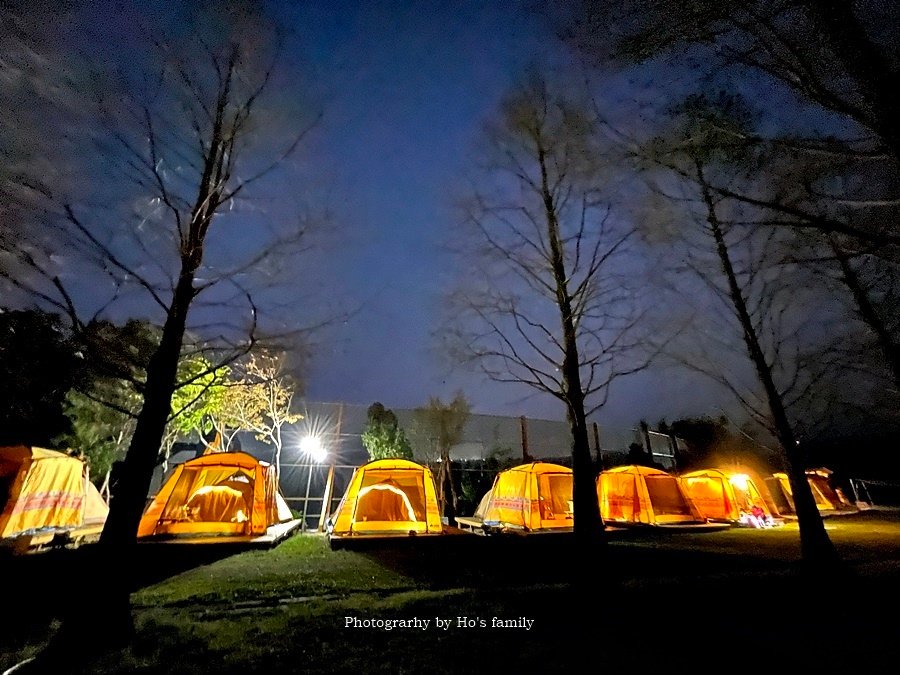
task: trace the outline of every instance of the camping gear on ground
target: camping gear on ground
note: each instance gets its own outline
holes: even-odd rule
[[[764,482],[760,481],[746,469],[734,470],[723,468],[714,468],[694,471],[683,474],[680,478],[682,487],[686,495],[702,516],[708,520],[737,523],[754,523],[741,517],[746,514],[751,514],[756,506],[762,513],[753,515],[768,522],[772,520],[772,499]]]

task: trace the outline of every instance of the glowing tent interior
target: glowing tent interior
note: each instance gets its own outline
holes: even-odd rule
[[[28,547],[48,543],[58,535],[64,535],[69,540],[79,540],[99,535],[108,514],[108,507],[90,480],[86,466],[81,460],[56,451],[27,446],[0,447],[0,538],[7,540],[20,537]]]
[[[832,473],[829,469],[823,468],[806,470],[807,479],[817,507],[822,512],[856,511],[856,507],[840,492],[831,485],[830,477]],[[784,514],[794,514],[795,510],[792,490],[787,473],[776,473],[766,480],[771,492],[775,498],[779,511]]]
[[[434,535],[443,532],[433,475],[428,468],[413,462],[401,459],[384,459],[370,462],[356,469],[336,512],[329,521],[329,534],[334,538],[362,535],[375,536]]]
[[[519,530],[528,532],[572,530],[573,522],[573,478],[571,469],[551,463],[536,462],[508,469],[498,474],[491,489],[481,501],[474,517],[470,519],[456,519],[460,525],[479,524],[484,531],[507,530]]]
[[[758,481],[749,473],[745,471],[736,472],[723,469],[706,469],[686,473],[681,476],[681,483],[685,493],[702,517],[715,521],[740,522],[742,515],[751,513],[754,506],[758,506],[767,517],[772,518],[771,497],[767,497],[765,484]]]
[[[604,521],[626,524],[637,524],[666,526],[705,523],[705,520],[687,497],[675,477],[661,470],[637,465],[614,467],[601,473],[596,483],[601,514]]]
[[[193,536],[192,541],[224,541],[284,536],[300,525],[300,521],[292,520],[292,515],[278,489],[275,467],[243,452],[216,452],[192,459],[178,466],[146,509],[139,526],[138,537],[145,539],[156,537]],[[202,536],[210,539],[196,539]]]

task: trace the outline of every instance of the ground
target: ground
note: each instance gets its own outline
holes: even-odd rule
[[[372,543],[353,550],[331,551],[322,536],[295,536],[274,549],[239,553],[224,550],[186,551],[163,546],[142,550],[139,574],[143,587],[131,596],[138,633],[129,648],[97,654],[86,644],[79,663],[73,658],[70,672],[109,673],[476,672],[491,667],[531,672],[583,671],[586,666],[626,666],[639,672],[662,666],[708,670],[723,656],[731,666],[752,661],[769,670],[794,661],[828,668],[892,667],[900,649],[895,592],[900,586],[900,515],[871,513],[828,519],[827,527],[846,564],[843,572],[822,577],[806,575],[800,566],[797,525],[766,531],[738,529],[699,534],[636,532],[619,533],[597,559],[595,589],[588,591],[568,583],[576,552],[571,537],[556,535],[486,539],[472,535]],[[46,554],[10,560],[11,598],[19,620],[6,631],[0,670],[37,653],[58,624],[56,616],[79,564],[89,559],[84,552]],[[360,624],[408,620],[408,625]]]

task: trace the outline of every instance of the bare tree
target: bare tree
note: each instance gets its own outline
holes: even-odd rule
[[[489,155],[475,178],[466,211],[461,263],[466,280],[452,298],[453,316],[452,347],[461,359],[477,364],[488,377],[499,382],[523,383],[564,403],[572,435],[575,529],[579,542],[600,540],[603,528],[598,508],[588,437],[587,417],[606,403],[611,383],[618,377],[641,369],[646,364],[626,358],[637,343],[634,330],[639,318],[633,310],[635,291],[629,288],[626,252],[633,232],[616,221],[604,197],[606,161],[598,139],[595,116],[586,107],[564,97],[552,94],[544,81],[534,76],[528,84],[509,95],[485,137]]]
[[[118,312],[134,313],[161,326],[160,338],[148,360],[141,407],[101,539],[109,569],[133,545],[168,418],[182,354],[215,354],[214,369],[247,353],[258,341],[261,328],[260,303],[271,301],[273,288],[290,281],[296,255],[306,249],[308,218],[293,208],[266,216],[259,199],[295,153],[314,124],[290,118],[279,88],[276,32],[256,3],[236,2],[214,7],[215,21],[198,4],[189,29],[182,26],[173,38],[157,26],[144,27],[145,43],[129,45],[129,54],[106,53],[107,63],[124,63],[123,67],[101,70],[88,82],[70,79],[63,63],[43,74],[56,78],[77,107],[87,111],[65,138],[78,138],[84,152],[70,157],[81,182],[15,175],[17,194],[26,194],[32,226],[26,236],[4,241],[2,275],[11,296],[65,313],[77,332],[95,318]],[[108,570],[109,584],[104,615],[113,630],[128,627],[128,575]],[[187,331],[198,337],[198,345],[184,344]],[[269,319],[269,332],[288,330]],[[255,187],[257,202],[246,200]]]
[[[736,68],[775,81],[796,95],[799,100],[808,101],[862,129],[878,142],[872,147],[855,150],[873,159],[887,153],[900,162],[900,61],[898,57],[900,11],[894,3],[860,3],[849,0],[665,0],[653,3],[624,3],[605,0],[586,0],[574,14],[567,15],[565,33],[589,56],[604,62],[623,57],[630,61],[643,61],[663,53],[693,59],[692,67],[721,72]],[[795,144],[815,151],[817,142]]]
[[[716,174],[707,176],[710,191],[719,199],[756,210],[758,226],[789,228],[816,242],[804,262],[827,272],[819,277],[839,281],[829,287],[854,302],[856,315],[870,331],[892,380],[897,384],[900,337],[895,326],[891,287],[896,288],[899,234],[896,226],[900,211],[900,99],[896,91],[900,78],[898,6],[892,3],[856,3],[845,0],[686,2],[679,0],[637,5],[590,0],[564,18],[565,34],[593,61],[621,66],[642,62],[663,54],[697,73],[701,88],[732,87],[737,80],[773,95],[780,105],[768,111],[769,123],[752,128],[718,127],[723,144],[745,146],[768,156],[766,170],[739,185],[723,183]],[[793,109],[801,113],[787,121],[784,112]]]
[[[437,498],[440,505],[442,514],[451,517],[458,513],[458,497],[452,474],[452,462],[449,451],[463,439],[464,429],[469,417],[470,409],[469,403],[462,392],[458,392],[451,401],[445,404],[439,397],[431,397],[427,405],[415,411],[416,420],[421,431],[436,444],[440,463],[437,478]]]
[[[754,214],[719,195],[710,187],[713,174],[719,184],[750,180],[757,168],[751,154],[735,149],[721,129],[747,122],[739,100],[727,107],[711,106],[703,99],[694,98],[683,107],[669,136],[656,139],[649,156],[683,180],[655,190],[677,205],[670,227],[682,238],[684,248],[672,256],[679,261],[676,270],[701,279],[712,293],[701,314],[694,315],[693,331],[685,335],[695,348],[684,363],[722,383],[736,396],[757,421],[766,426],[777,440],[785,458],[799,521],[803,560],[816,565],[828,565],[838,558],[827,535],[806,477],[806,458],[796,430],[799,422],[790,409],[812,391],[829,364],[810,358],[809,343],[816,344],[823,334],[816,307],[816,291],[804,269],[783,264],[796,242],[790,231],[758,227]],[[752,378],[744,378],[740,361],[711,361],[710,354],[726,350],[740,343],[746,363],[751,367]],[[691,297],[691,292],[681,287],[681,297]]]

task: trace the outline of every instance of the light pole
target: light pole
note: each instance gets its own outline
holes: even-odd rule
[[[320,437],[312,435],[308,435],[301,440],[300,445],[301,452],[305,454],[309,463],[308,468],[306,489],[302,514],[301,532],[307,530],[307,525],[306,521],[313,463],[319,464],[326,459],[328,453],[323,445]]]

